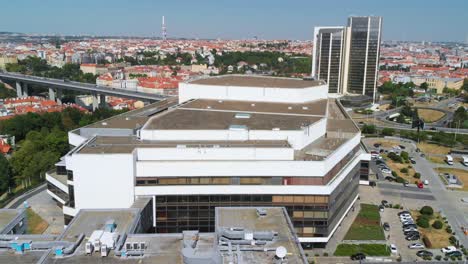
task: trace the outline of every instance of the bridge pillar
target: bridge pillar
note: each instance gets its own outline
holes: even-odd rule
[[[99,103],[98,101],[99,99],[97,94],[93,94],[92,97],[92,111],[94,111],[99,107]]]
[[[106,106],[107,108],[106,98],[107,97],[103,94],[100,94],[99,97],[99,107],[105,108]]]
[[[56,99],[55,92],[53,88],[49,88],[49,100],[51,100],[55,101]]]
[[[62,91],[61,89],[57,89],[56,100],[57,103],[61,105],[62,103]]]
[[[16,82],[16,85],[17,97],[22,97],[23,95],[22,87],[20,82]]]
[[[28,85],[27,83],[23,83],[23,97],[28,97],[29,92]]]

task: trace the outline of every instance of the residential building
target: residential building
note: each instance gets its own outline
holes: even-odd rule
[[[361,134],[355,123],[349,118],[339,102],[328,98],[328,87],[324,81],[242,75],[226,75],[218,77],[200,78],[180,83],[178,101],[172,98],[69,132],[69,143],[74,147],[53,170],[46,174],[50,194],[63,208],[66,225],[83,209],[128,208],[138,199],[151,199],[152,231],[158,233],[177,233],[187,230],[198,230],[202,232],[215,232],[215,208],[220,206],[237,207],[279,206],[285,207],[300,241],[311,246],[322,247],[327,243],[358,198],[358,186],[361,174],[368,175],[368,166],[361,167],[361,160],[369,160],[370,156],[360,149]]]
[[[463,85],[464,79],[462,78],[446,78],[434,76],[414,76],[410,78],[412,82],[419,86],[424,82],[428,84],[428,88],[431,89],[435,90],[437,94],[442,94],[444,88],[454,89],[458,90],[459,88],[460,90]]]

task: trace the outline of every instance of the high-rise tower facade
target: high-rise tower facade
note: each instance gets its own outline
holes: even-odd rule
[[[376,100],[376,91],[381,37],[382,17],[368,16],[370,17],[349,17],[347,27],[316,27],[314,31],[314,44],[312,70],[312,75],[319,79],[325,80],[329,86],[329,93],[360,94],[369,96]]]

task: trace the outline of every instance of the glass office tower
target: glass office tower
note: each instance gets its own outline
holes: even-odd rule
[[[315,28],[314,41],[316,46],[314,50],[313,59],[313,70],[312,75],[319,79],[324,80],[329,84],[329,93],[340,93],[342,85],[341,83],[343,78],[341,73],[342,69],[342,63],[345,44],[345,27],[321,27]]]
[[[380,52],[381,29],[382,25],[382,17],[349,17],[348,24],[350,31],[348,71],[347,89],[347,93],[362,94],[370,96],[375,100],[379,58]]]

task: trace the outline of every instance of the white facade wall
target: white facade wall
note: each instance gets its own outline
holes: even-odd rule
[[[135,186],[135,195],[139,196],[142,195],[148,196],[155,195],[172,195],[177,194],[181,195],[218,194],[234,194],[265,194],[288,195],[327,195],[331,194],[336,187],[342,182],[351,171],[360,161],[360,155],[356,155],[354,159],[347,164],[346,168],[341,171],[337,178],[327,185],[264,185],[260,186],[256,185],[234,185],[219,187],[221,186],[199,185],[169,186]],[[295,163],[304,165],[303,162],[296,161],[290,163]],[[263,165],[256,162],[259,167]]]
[[[189,139],[193,141],[214,141],[219,140],[223,141],[248,140],[287,140],[292,147],[297,150],[302,148],[325,134],[326,130],[326,118],[322,118],[321,120],[312,124],[303,130],[149,130],[144,128],[140,132],[140,138],[144,140],[155,140],[170,141],[185,140]]]
[[[68,194],[68,186],[64,184],[48,174],[47,172],[46,175],[46,181],[50,182],[51,183],[60,189],[64,192]]]
[[[294,150],[291,148],[256,148],[252,147],[248,148],[223,148],[203,147],[197,148],[192,147],[188,148],[141,148],[137,149],[137,157],[138,161],[172,160],[294,160]]]
[[[73,131],[69,131],[71,132],[68,132],[69,144],[70,144],[76,147],[84,143],[87,139],[86,137],[83,137],[77,134],[73,133]]]
[[[348,141],[334,152],[324,161],[272,160],[224,160],[220,161],[212,160],[181,160],[177,161],[169,160],[152,160],[149,153],[144,157],[149,159],[137,161],[136,168],[136,177],[167,177],[204,176],[215,177],[238,176],[277,176],[308,177],[313,176],[322,177],[336,165],[353,148],[359,144],[360,137],[356,136]]]
[[[230,100],[253,101],[271,102],[296,103],[300,103],[327,98],[328,88],[327,84],[308,88],[286,88],[264,87],[245,87],[239,86],[205,85],[186,83],[179,83],[179,103],[187,101],[191,99],[199,99]]]
[[[66,159],[67,169],[73,170],[74,177],[75,209],[120,208],[127,208],[131,206],[134,201],[134,186],[135,164],[135,158],[134,154],[74,154]]]

